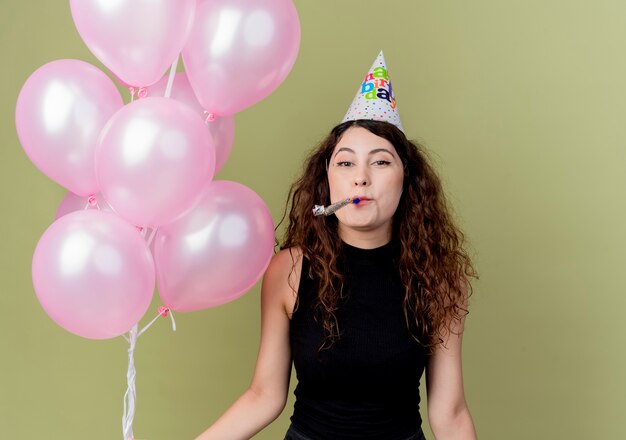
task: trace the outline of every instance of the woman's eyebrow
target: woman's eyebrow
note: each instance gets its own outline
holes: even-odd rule
[[[333,156],[335,156],[339,153],[343,151],[352,152],[350,153],[355,153],[355,151],[350,148],[346,147],[342,147],[335,152]]]
[[[372,155],[379,152],[385,152],[393,156],[394,156],[392,152],[389,150],[385,148],[378,148],[371,150],[368,154],[368,155]]]
[[[377,153],[380,152],[385,152],[391,155],[392,156],[394,156],[392,152],[389,150],[385,148],[375,148],[368,153],[368,155],[372,155]],[[346,151],[354,154],[356,152],[352,149],[347,147],[342,147],[335,152],[334,156],[343,151]]]

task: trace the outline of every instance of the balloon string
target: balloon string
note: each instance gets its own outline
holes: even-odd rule
[[[169,308],[165,307],[159,307],[158,310],[159,314],[155,317],[139,331],[137,337],[141,336],[148,328],[154,324],[159,317],[165,317],[169,314],[172,324],[172,330],[176,332],[176,324],[174,319],[173,314]]]
[[[177,55],[176,59],[174,61],[171,66],[170,70],[167,84],[164,96],[165,98],[169,98],[170,96],[173,83],[180,55]]]
[[[122,335],[123,338],[129,343],[128,356],[127,383],[127,389],[124,395],[123,404],[123,408],[122,425],[124,440],[133,440],[134,436],[132,426],[135,413],[136,391],[136,371],[134,361],[134,353],[138,337],[142,335],[158,318],[167,316],[171,309],[164,307],[158,307],[159,314],[138,332],[138,324],[135,324],[128,333],[128,336]],[[176,324],[172,313],[169,313],[172,324],[173,331],[176,331]]]
[[[137,324],[135,324],[129,332],[129,336],[124,338],[129,342],[128,357],[127,382],[127,389],[124,395],[122,424],[124,440],[132,440],[134,437],[132,427],[135,411],[135,405],[136,389],[135,385],[136,373],[134,362],[134,352],[138,335],[137,334]]]
[[[155,235],[158,228],[159,227],[155,227],[151,232],[151,233],[148,239],[147,244],[148,248],[150,246],[153,239]]]

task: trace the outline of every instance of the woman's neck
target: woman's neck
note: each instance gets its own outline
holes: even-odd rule
[[[372,230],[362,231],[343,227],[339,223],[339,230],[338,230],[341,240],[350,245],[358,248],[367,249],[372,249],[380,247],[390,242],[391,240],[391,228],[383,228],[373,231]]]

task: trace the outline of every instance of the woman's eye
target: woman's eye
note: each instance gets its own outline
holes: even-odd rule
[[[390,163],[389,161],[383,160],[379,160],[372,163],[375,165],[383,166],[385,165],[389,165]]]
[[[338,161],[336,165],[340,167],[347,167],[352,165],[352,162],[346,161],[340,161],[339,163]]]

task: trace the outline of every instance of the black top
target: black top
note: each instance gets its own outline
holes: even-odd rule
[[[382,440],[404,439],[417,432],[421,424],[419,409],[419,382],[427,360],[426,350],[413,339],[406,326],[402,303],[405,293],[399,274],[398,265],[399,246],[393,241],[376,249],[361,249],[343,243],[340,267],[345,276],[345,296],[336,315],[339,323],[340,337],[329,349],[319,350],[324,340],[325,333],[314,307],[318,292],[319,281],[308,277],[309,261],[304,257],[298,291],[298,303],[290,324],[290,342],[298,383],[294,393],[296,400],[291,421],[296,429],[315,440],[369,439]]]

